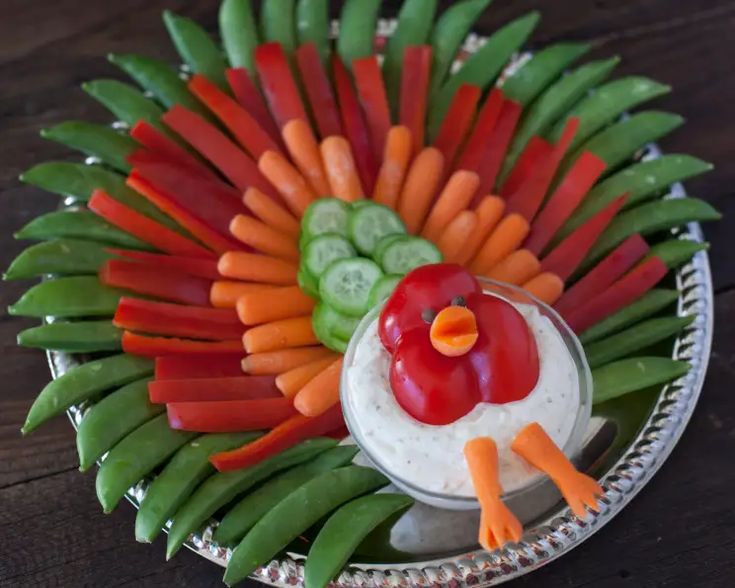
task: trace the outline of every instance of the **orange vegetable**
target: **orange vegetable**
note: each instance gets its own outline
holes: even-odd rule
[[[229,225],[231,234],[243,243],[264,254],[288,260],[298,261],[300,256],[299,249],[293,237],[285,234],[250,216],[241,214],[234,217]]]
[[[309,417],[317,417],[339,402],[339,393],[340,379],[343,360],[341,356],[306,384],[294,397],[294,407],[303,415]]]
[[[421,234],[424,238],[437,242],[441,233],[453,218],[462,211],[467,209],[479,185],[479,177],[475,172],[460,170],[453,173],[447,182],[431,211],[423,227]]]
[[[470,270],[477,274],[486,275],[493,266],[506,257],[520,246],[530,230],[530,226],[527,220],[519,214],[512,213],[501,220],[486,240],[477,254],[470,263]]]
[[[521,287],[525,290],[543,302],[549,305],[555,304],[561,296],[564,290],[564,282],[555,274],[551,272],[544,272],[525,282]]]
[[[505,201],[501,198],[497,196],[485,196],[479,203],[475,210],[477,217],[477,225],[474,231],[470,235],[455,262],[465,266],[476,254],[489,235],[494,229],[503,216],[505,209]]]
[[[303,293],[297,285],[292,287],[278,288],[251,292],[243,295],[237,302],[237,312],[241,322],[246,325],[256,325],[282,319],[303,316],[311,312],[315,305],[315,300]]]
[[[450,357],[456,357],[466,354],[475,344],[479,335],[475,315],[469,308],[462,306],[447,306],[436,315],[430,327],[430,340],[433,347],[441,354]]]
[[[243,202],[255,216],[274,229],[297,238],[300,231],[300,225],[298,220],[272,198],[268,196],[256,188],[251,187],[244,193]]]
[[[350,144],[343,136],[331,136],[322,141],[320,148],[330,188],[331,194],[336,197],[349,202],[355,201],[365,197]]]
[[[291,157],[303,176],[306,178],[314,192],[319,196],[326,196],[330,194],[330,188],[324,169],[319,146],[310,126],[307,122],[301,119],[295,119],[288,122],[282,129],[282,136]]]
[[[520,285],[536,277],[540,272],[541,265],[537,257],[527,249],[521,249],[513,252],[494,266],[486,275],[492,279],[516,285]]]
[[[282,393],[286,397],[291,398],[295,396],[304,386],[333,363],[337,357],[336,353],[329,356],[292,369],[276,377],[276,386]]]
[[[243,295],[250,292],[273,288],[273,286],[259,283],[252,283],[236,281],[218,280],[213,283],[210,290],[210,302],[213,307],[218,308],[235,308],[237,300]]]
[[[477,229],[478,220],[478,216],[476,212],[469,210],[464,210],[457,215],[446,227],[441,234],[436,243],[443,255],[445,262],[452,263],[457,263],[459,259],[462,255],[467,243]]]
[[[323,346],[318,346],[294,348],[275,351],[251,354],[242,360],[242,371],[254,375],[278,375],[311,362],[332,356],[333,352]]]
[[[294,347],[300,347],[318,344],[320,342],[313,332],[311,316],[305,316],[274,321],[250,328],[243,334],[243,344],[247,353],[255,353],[279,350]]]
[[[286,286],[296,284],[297,265],[291,262],[265,255],[250,253],[229,251],[220,257],[218,264],[218,270],[223,276],[247,281]]]
[[[268,150],[258,159],[258,167],[262,173],[276,189],[283,198],[290,210],[300,219],[304,211],[312,201],[316,199],[316,195],[298,170],[289,163],[282,154]]]
[[[442,177],[444,165],[444,158],[440,151],[433,147],[428,147],[421,150],[416,157],[410,167],[399,199],[398,211],[406,226],[409,233],[416,234],[423,225],[432,203]]]
[[[384,150],[382,163],[373,194],[373,198],[376,202],[387,206],[395,210],[397,206],[400,193],[412,154],[412,139],[410,130],[404,126],[394,126],[388,132]]]

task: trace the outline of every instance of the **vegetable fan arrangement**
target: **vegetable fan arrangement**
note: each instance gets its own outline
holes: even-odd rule
[[[689,365],[664,357],[637,355],[685,328],[690,319],[672,313],[678,291],[660,286],[667,274],[707,246],[674,236],[672,230],[687,222],[716,220],[720,215],[701,199],[666,197],[669,185],[707,171],[712,166],[686,154],[637,161],[642,148],[682,125],[681,116],[652,109],[625,114],[670,89],[640,75],[612,79],[618,58],[579,63],[589,46],[560,42],[538,51],[509,74],[503,69],[529,37],[540,17],[533,12],[503,26],[453,70],[465,36],[491,0],[466,0],[455,3],[435,20],[436,0],[406,0],[379,60],[374,42],[379,0],[346,0],[336,43],[330,39],[326,0],[263,0],[259,26],[247,0],[224,0],[220,10],[221,49],[194,21],[166,12],[163,20],[186,67],[183,73],[158,60],[134,54],[109,57],[134,83],[94,79],[82,88],[124,124],[110,127],[79,121],[62,122],[41,135],[90,156],[86,163],[44,162],[23,173],[22,181],[74,200],[74,205],[36,218],[17,233],[17,238],[35,240],[8,268],[5,279],[45,278],[10,307],[11,314],[49,320],[18,335],[20,345],[94,356],[50,383],[34,402],[22,431],[26,434],[72,406],[89,406],[76,435],[82,471],[99,462],[96,491],[106,513],[142,478],[153,477],[136,519],[136,538],[149,543],[170,520],[167,555],[171,558],[191,535],[219,515],[214,541],[234,547],[224,579],[230,585],[244,579],[315,525],[305,569],[306,584],[312,588],[328,584],[371,530],[411,505],[407,496],[372,493],[388,481],[374,470],[350,464],[357,448],[336,444],[345,434],[338,394],[341,356],[360,318],[389,294],[402,275],[418,265],[446,260],[467,266],[476,274],[519,285],[557,309],[579,335],[594,371],[595,403],[676,379]]]

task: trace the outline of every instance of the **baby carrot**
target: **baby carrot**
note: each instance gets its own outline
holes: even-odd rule
[[[476,228],[470,235],[456,261],[462,265],[466,265],[475,255],[480,247],[494,229],[503,216],[505,209],[505,202],[501,197],[489,195],[483,198],[478,204],[475,210],[478,219]]]
[[[471,262],[469,267],[473,272],[485,275],[493,266],[518,248],[526,237],[530,229],[528,221],[521,214],[513,213],[503,218],[485,241],[480,250]]]
[[[356,165],[349,142],[342,136],[331,136],[323,140],[320,147],[325,168],[332,195],[343,200],[350,202],[364,198],[364,193],[357,170]]]
[[[292,160],[293,160],[301,173],[306,179],[315,193],[319,196],[326,196],[330,194],[330,187],[326,177],[318,144],[310,125],[302,119],[295,119],[288,122],[282,129],[282,136]]]
[[[388,132],[384,149],[382,163],[373,193],[373,199],[377,202],[395,210],[403,183],[412,154],[412,139],[410,130],[404,126],[394,126]]]
[[[297,238],[301,229],[298,220],[272,198],[268,196],[256,188],[250,187],[245,193],[243,197],[243,201],[250,211],[262,221],[271,227],[283,233]]]
[[[239,279],[246,281],[286,286],[295,284],[298,269],[296,264],[270,256],[264,255],[240,252],[227,252],[218,261],[218,271],[225,277]]]
[[[452,219],[460,212],[467,209],[479,185],[479,175],[473,172],[464,170],[458,170],[451,175],[430,213],[423,227],[421,234],[424,238],[437,242],[441,233]]]
[[[442,253],[445,262],[452,263],[456,263],[473,232],[477,230],[478,216],[476,212],[469,210],[464,210],[457,215],[446,227],[442,232],[437,242],[437,246]]]
[[[213,283],[210,290],[210,302],[213,307],[218,308],[235,308],[237,300],[243,295],[247,293],[267,289],[272,289],[274,286],[258,283],[252,283],[236,281],[218,280]]]
[[[551,272],[544,272],[539,274],[535,277],[529,280],[522,285],[523,289],[543,302],[549,305],[553,305],[562,295],[564,288],[564,282],[555,274]]]
[[[304,294],[298,286],[279,288],[256,291],[244,294],[237,302],[236,309],[241,322],[246,325],[257,325],[277,320],[302,316],[311,312],[315,305],[314,299]]]
[[[323,346],[315,346],[285,349],[274,351],[250,354],[242,360],[242,371],[254,375],[278,375],[311,362],[333,356],[335,353]]]
[[[317,417],[339,402],[339,387],[343,358],[340,357],[306,384],[294,397],[294,407],[303,415],[309,417]]]
[[[486,275],[492,279],[516,285],[520,285],[532,279],[538,275],[540,271],[540,263],[537,257],[532,253],[524,248],[513,252],[494,266]]]
[[[230,224],[230,233],[243,243],[264,254],[287,260],[298,261],[300,256],[298,247],[293,237],[287,235],[248,215],[235,215]]]
[[[414,234],[418,232],[423,225],[442,177],[444,165],[444,158],[440,151],[433,147],[427,147],[419,152],[410,167],[399,199],[398,208],[399,214],[406,225],[408,232]]]
[[[247,353],[257,353],[297,347],[301,347],[318,344],[320,342],[313,332],[311,315],[279,320],[260,325],[249,329],[243,334],[243,344]]]
[[[330,356],[299,366],[281,374],[276,377],[276,387],[288,398],[292,398],[309,382],[333,363],[337,357],[335,353]]]
[[[311,202],[316,199],[316,195],[309,186],[303,176],[281,154],[274,151],[266,151],[258,161],[258,167],[263,175],[269,180],[283,198],[290,210],[299,218]]]

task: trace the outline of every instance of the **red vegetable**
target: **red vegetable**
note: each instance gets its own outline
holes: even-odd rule
[[[213,432],[232,432],[247,431],[273,428],[283,423],[293,416],[296,412],[290,399],[281,397],[251,400],[236,400],[189,402],[179,402],[166,404],[169,424],[173,429],[193,431],[204,433]]]
[[[193,276],[213,280],[222,279],[217,270],[217,260],[153,253],[132,250],[113,248],[109,248],[106,250],[114,255],[138,262],[145,265],[155,267],[162,268],[184,273]]]
[[[388,132],[391,126],[391,115],[386,93],[385,86],[377,56],[373,55],[353,61],[352,68],[358,95],[370,131],[370,135],[375,161],[381,161]]]
[[[252,400],[272,398],[284,398],[275,385],[275,376],[246,376],[242,375],[235,377],[222,377],[153,381],[148,384],[149,398],[152,403],[196,402],[209,401],[242,400]]]
[[[477,105],[481,95],[481,88],[470,84],[462,84],[455,94],[437,134],[433,145],[440,150],[444,156],[447,169],[451,169],[456,155],[473,123]]]
[[[241,361],[244,356],[244,350],[240,350],[235,353],[203,356],[181,355],[172,355],[155,358],[155,380],[180,380],[234,377],[242,375]]]
[[[241,343],[235,340],[229,341],[203,341],[188,339],[147,336],[125,331],[122,337],[122,347],[124,352],[139,356],[154,358],[169,355],[189,354],[198,355],[233,353],[242,348]]]
[[[493,192],[497,177],[521,115],[522,107],[520,103],[510,100],[504,101],[496,126],[492,133],[487,139],[481,162],[478,171],[481,181],[475,201]]]
[[[524,150],[499,191],[499,193],[502,197],[507,198],[518,190],[522,184],[526,181],[537,168],[539,164],[550,156],[553,150],[553,145],[539,136],[533,136]]]
[[[302,103],[297,85],[293,77],[287,58],[280,44],[275,42],[260,44],[255,51],[255,63],[264,93],[271,112],[279,128],[283,127],[289,120],[300,119],[310,122]]]
[[[343,134],[339,113],[330,80],[324,68],[316,46],[312,41],[301,46],[295,51],[296,60],[303,86],[311,107],[311,111],[315,120],[321,138]]]
[[[401,125],[405,126],[410,130],[413,141],[414,154],[418,153],[424,146],[424,137],[427,105],[432,59],[432,49],[430,45],[408,46],[404,51],[400,95],[400,107],[399,120]]]
[[[478,171],[480,167],[487,142],[497,125],[504,101],[503,92],[495,87],[489,94],[478,115],[477,120],[472,128],[470,135],[459,158],[456,168],[461,170]]]
[[[281,146],[279,130],[275,123],[257,86],[253,81],[250,74],[246,68],[230,68],[226,70],[226,76],[231,89],[240,105],[248,111],[258,123],[269,135],[269,136]]]

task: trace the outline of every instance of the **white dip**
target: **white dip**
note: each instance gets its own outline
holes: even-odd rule
[[[421,423],[404,411],[396,401],[389,384],[390,356],[379,339],[377,318],[367,329],[357,345],[352,363],[346,366],[346,390],[342,392],[352,434],[372,460],[387,473],[425,491],[460,497],[474,497],[474,491],[463,453],[464,444],[470,439],[479,436],[491,436],[498,447],[501,483],[506,494],[525,486],[542,475],[509,448],[515,436],[525,425],[535,421],[541,425],[559,447],[563,448],[572,433],[579,407],[578,374],[575,364],[560,334],[551,321],[532,305],[516,304],[516,308],[524,315],[536,339],[540,361],[539,381],[533,391],[523,400],[499,405],[480,403],[464,417],[450,424],[439,426]]]

